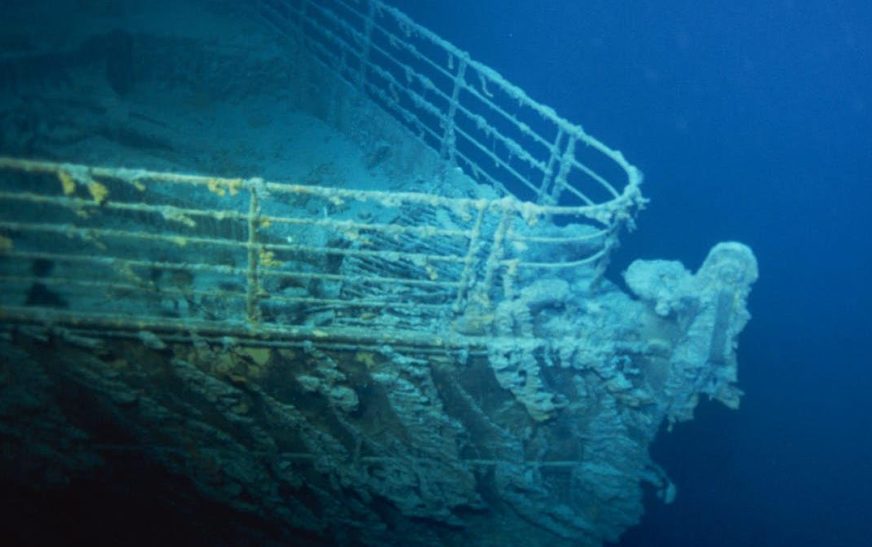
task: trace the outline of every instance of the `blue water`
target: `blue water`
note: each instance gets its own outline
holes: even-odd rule
[[[619,546],[863,546],[872,544],[872,360],[869,356],[872,307],[872,219],[872,2],[861,0],[635,0],[387,0],[464,50],[609,145],[619,149],[647,175],[643,193],[652,201],[638,218],[638,230],[624,236],[609,273],[613,280],[636,258],[678,259],[695,270],[713,244],[726,240],[740,240],[755,249],[761,274],[751,296],[752,319],[740,338],[740,384],[746,393],[739,412],[705,401],[693,421],[662,432],[651,451],[679,488],[675,502],[667,506],[650,494],[642,523],[624,534]],[[112,514],[99,504],[116,505],[110,494],[88,488],[82,498],[99,498],[93,509],[74,496],[50,498],[15,512],[6,503],[4,513],[19,516],[36,506],[29,520],[60,520],[62,531],[91,523],[122,529],[139,512],[160,525],[155,537],[182,537],[192,530],[190,544],[201,542],[200,523],[221,531],[220,521],[235,518],[206,503],[193,504],[178,515],[155,506],[162,495],[159,470],[139,467],[117,471],[109,482],[139,477],[138,497]],[[6,491],[4,500],[41,495]],[[205,520],[190,520],[187,515],[206,515]],[[14,3],[0,3],[0,13]]]
[[[872,266],[872,220],[872,3],[864,1],[639,0],[634,2],[499,0],[396,0],[397,7],[499,71],[530,94],[624,153],[646,173],[645,194],[653,200],[614,261],[617,273],[635,257],[677,258],[696,268],[713,242],[735,239],[752,245],[760,262],[761,277],[751,297],[752,320],[740,340],[740,379],[746,393],[741,411],[732,412],[709,402],[700,408],[697,420],[662,435],[651,451],[678,484],[679,498],[669,507],[651,501],[643,524],[627,533],[620,545],[767,546],[869,546],[872,485],[872,364],[869,354]]]

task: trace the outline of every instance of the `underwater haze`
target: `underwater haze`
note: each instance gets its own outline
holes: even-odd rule
[[[760,261],[761,276],[751,297],[752,320],[740,340],[740,384],[745,393],[740,411],[731,413],[714,404],[702,404],[696,420],[660,434],[651,451],[677,484],[678,495],[673,505],[649,504],[641,525],[628,531],[619,544],[629,546],[862,546],[870,543],[872,499],[872,360],[869,353],[872,259],[872,69],[872,4],[861,1],[716,1],[708,0],[536,2],[459,2],[401,1],[397,5],[459,45],[471,51],[536,97],[629,155],[645,173],[644,192],[652,201],[638,218],[639,230],[624,238],[613,267],[624,268],[628,257],[666,256],[697,264],[713,240],[736,239],[750,244]]]
[[[385,0],[168,0],[3,0],[0,4],[0,520],[11,544],[286,545],[732,547],[861,547],[872,544],[872,2],[860,0]]]

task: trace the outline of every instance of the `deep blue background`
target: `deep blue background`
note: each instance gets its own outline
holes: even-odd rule
[[[679,498],[668,507],[651,500],[644,523],[626,534],[621,545],[724,546],[866,546],[872,542],[872,364],[869,354],[872,270],[872,175],[872,2],[861,0],[644,0],[624,2],[601,0],[394,0],[393,4],[475,57],[608,144],[621,150],[646,173],[645,194],[653,200],[615,258],[615,274],[636,256],[679,259],[695,269],[715,241],[736,239],[752,245],[760,261],[761,277],[752,294],[752,321],[740,340],[740,377],[747,394],[738,413],[708,403],[700,407],[697,420],[660,436],[652,452],[679,485]]]

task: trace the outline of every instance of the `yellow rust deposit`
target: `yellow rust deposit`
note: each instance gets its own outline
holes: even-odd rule
[[[261,248],[259,252],[259,263],[265,267],[272,268],[281,266],[283,262],[275,258],[274,252]]]
[[[77,185],[75,181],[71,175],[67,172],[63,170],[58,170],[57,173],[58,178],[61,184],[62,191],[65,196],[69,196],[75,193]]]
[[[106,186],[96,181],[90,181],[87,186],[89,192],[93,200],[96,204],[101,205],[108,199],[109,191]]]
[[[207,182],[207,187],[209,191],[221,197],[223,197],[228,194],[233,197],[238,194],[239,190],[243,185],[243,181],[240,179],[228,179],[210,178]]]
[[[12,239],[8,237],[0,235],[0,253],[8,252],[12,250],[14,246]]]
[[[375,355],[371,352],[358,351],[355,355],[355,361],[356,361],[364,365],[368,368],[374,367],[376,364],[375,359]]]

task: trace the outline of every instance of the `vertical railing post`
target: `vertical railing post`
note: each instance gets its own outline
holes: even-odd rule
[[[490,310],[494,306],[490,294],[494,284],[494,280],[500,267],[504,252],[504,246],[505,238],[513,218],[513,208],[507,204],[511,198],[504,198],[491,203],[490,207],[499,207],[501,213],[499,222],[493,234],[487,259],[485,260],[483,276],[476,282],[473,298],[475,304],[483,310]]]
[[[475,273],[478,265],[476,258],[480,251],[482,245],[481,230],[485,213],[488,207],[487,202],[482,201],[478,207],[478,213],[470,231],[468,248],[464,261],[464,268],[460,277],[458,290],[453,309],[454,314],[459,314],[463,312],[470,288],[473,284],[475,280]]]
[[[464,272],[465,283],[461,287],[461,291],[465,288],[467,293],[465,297],[459,296],[455,308],[457,319],[454,323],[454,331],[462,335],[481,335],[492,334],[494,327],[494,309],[497,302],[490,296],[504,256],[506,236],[515,217],[511,198],[505,198],[500,200],[487,202],[481,210],[483,214],[491,209],[501,213],[499,221],[489,241],[490,247],[485,258],[478,260],[476,256],[489,240],[479,237],[481,244],[471,248],[467,263],[470,269]]]
[[[536,196],[536,203],[543,205],[552,205],[546,202],[550,197],[550,192],[549,187],[554,179],[556,169],[559,161],[562,156],[563,152],[561,148],[562,140],[565,133],[561,126],[551,147],[549,159],[543,177],[543,179]]]
[[[559,197],[567,183],[567,179],[573,163],[575,151],[575,146],[577,139],[575,135],[570,135],[560,162],[559,170],[553,184],[548,196],[551,204],[559,204]]]
[[[456,146],[455,119],[460,92],[465,84],[465,74],[467,66],[467,59],[465,55],[459,56],[457,69],[454,77],[452,93],[447,113],[442,121],[444,127],[444,131],[440,148],[440,157],[454,165],[454,160]],[[453,52],[448,55],[454,55]]]
[[[260,252],[261,250],[257,235],[260,224],[260,215],[261,211],[258,188],[262,183],[262,179],[250,179],[245,182],[250,195],[247,219],[248,234],[247,243],[247,271],[246,314],[250,325],[255,326],[261,319],[259,303],[260,295],[259,269]]]
[[[489,306],[493,304],[490,300],[490,291],[494,283],[495,276],[501,265],[505,247],[504,243],[512,221],[514,217],[514,209],[510,204],[512,198],[504,198],[494,203],[501,207],[501,215],[499,223],[494,233],[490,253],[485,264],[485,273],[480,288],[481,301]]]

